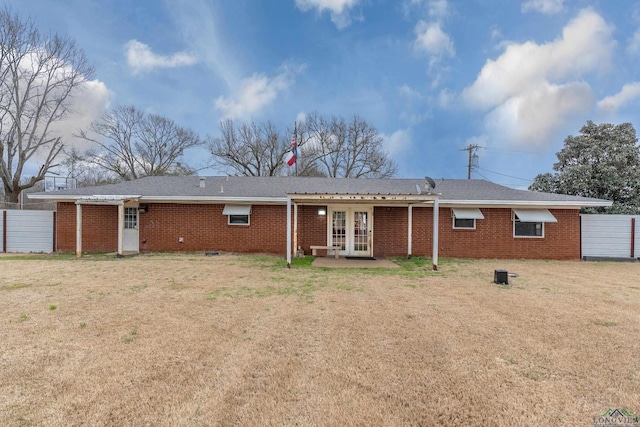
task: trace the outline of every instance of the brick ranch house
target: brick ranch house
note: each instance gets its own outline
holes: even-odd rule
[[[432,258],[436,267],[438,257],[572,259],[580,259],[580,208],[612,205],[605,200],[511,189],[483,180],[441,179],[433,189],[424,179],[351,179],[292,177],[190,177],[147,177],[117,184],[31,194],[30,198],[57,201],[56,250],[67,252],[116,252],[120,254],[144,251],[217,251],[273,253],[287,256],[288,262],[299,250],[309,255],[315,245],[322,255],[334,251],[328,247],[337,246],[339,255],[373,257],[422,255]]]

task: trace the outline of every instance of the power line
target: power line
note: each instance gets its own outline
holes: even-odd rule
[[[486,149],[490,151],[495,151],[508,152],[526,154],[533,155],[537,153],[532,152],[517,150],[503,149],[499,148],[487,147],[484,149]]]
[[[530,182],[534,181],[534,179],[530,179],[518,177],[510,175],[497,172],[478,167],[478,169],[480,169],[486,172],[492,173],[498,175],[521,180]]]

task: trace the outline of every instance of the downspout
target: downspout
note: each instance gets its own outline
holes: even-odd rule
[[[439,225],[439,200],[434,198],[433,217],[433,236],[432,257],[433,271],[438,271],[438,247]]]

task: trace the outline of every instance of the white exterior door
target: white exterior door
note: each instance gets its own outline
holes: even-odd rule
[[[123,242],[123,251],[128,252],[139,252],[139,240],[138,217],[138,207],[124,207],[124,219]]]
[[[330,217],[328,233],[328,245],[341,245],[340,255],[345,256],[356,256],[367,257],[372,255],[372,208],[359,206],[338,206],[330,209]]]

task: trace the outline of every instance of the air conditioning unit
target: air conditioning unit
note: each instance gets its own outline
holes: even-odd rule
[[[505,270],[500,270],[496,269],[495,271],[494,269],[494,283],[499,284],[503,284],[508,285],[508,272]]]

